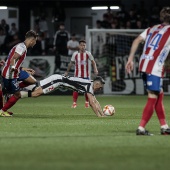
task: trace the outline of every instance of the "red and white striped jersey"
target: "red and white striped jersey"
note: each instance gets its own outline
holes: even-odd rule
[[[77,77],[86,78],[90,78],[91,74],[91,61],[95,59],[94,58],[90,52],[88,51],[83,52],[85,53],[81,53],[77,51],[73,53],[71,60],[73,62],[75,62],[75,69],[74,76]]]
[[[22,65],[25,58],[26,57],[27,49],[23,41],[22,43],[20,43],[14,46],[10,51],[8,56],[4,67],[2,71],[2,76],[7,79],[11,79],[20,77],[19,76],[20,70],[21,65]],[[19,54],[20,56],[20,58],[19,59],[15,61],[15,67],[18,71],[19,72],[14,71],[16,72],[10,72],[10,61],[13,56],[15,52]]]
[[[156,76],[161,77],[163,76],[164,65],[164,61],[165,61],[170,50],[170,25],[163,25],[159,24],[161,25],[156,25],[147,29],[142,33],[140,35],[145,41],[145,42],[142,55],[141,56],[139,65],[139,69],[141,72],[145,72]]]

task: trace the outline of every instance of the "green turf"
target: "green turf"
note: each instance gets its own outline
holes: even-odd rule
[[[147,127],[154,135],[150,137],[146,136],[136,136],[135,132],[140,120],[143,107],[146,101],[146,96],[97,96],[98,99],[102,106],[102,107],[107,104],[112,104],[116,109],[116,114],[113,116],[105,118],[97,118],[91,109],[84,109],[84,97],[80,96],[78,100],[78,107],[75,109],[71,109],[72,100],[72,96],[42,96],[36,99],[24,99],[19,101],[11,110],[16,114],[11,118],[6,118],[0,117],[0,170],[55,170],[105,170],[109,169],[118,170],[162,170],[169,169],[170,145],[170,136],[161,136],[159,124],[156,115],[153,116]],[[170,117],[169,96],[165,96],[164,102],[167,115],[167,119],[170,123]]]

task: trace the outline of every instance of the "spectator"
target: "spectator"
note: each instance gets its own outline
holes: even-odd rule
[[[129,12],[129,19],[127,20],[129,20],[131,24],[131,28],[134,29],[136,28],[137,16],[136,18],[135,11],[131,9]]]
[[[11,28],[9,32],[9,35],[12,36],[18,33],[18,30],[15,23],[12,23],[11,26]]]
[[[70,56],[76,51],[79,49],[79,43],[76,39],[76,35],[77,34],[73,33],[70,40],[67,42],[68,54]]]
[[[109,20],[110,22],[109,18],[110,19],[108,14],[106,13],[104,13],[103,16],[102,27],[107,29],[110,28],[111,28],[111,27]]]
[[[118,20],[124,22],[122,23],[126,23],[126,22],[128,18],[128,13],[125,9],[124,5],[122,4],[120,7],[120,12],[119,10],[116,14],[116,16]]]
[[[48,25],[45,17],[45,13],[44,15],[43,13],[39,21],[39,29],[41,33],[41,43],[42,51],[42,55],[45,55],[46,53],[46,45],[49,37],[48,30]]]
[[[102,54],[103,46],[105,42],[105,38],[106,34],[103,32],[94,32],[93,35],[92,43],[93,47],[93,51],[94,55],[96,58],[99,57],[100,54]],[[102,22],[99,20],[96,21],[96,27],[94,28],[98,29],[102,29]]]
[[[0,26],[4,29],[5,34],[8,35],[9,31],[9,25],[7,24],[5,19],[2,19],[1,22]]]
[[[2,27],[0,27],[0,51],[2,51],[1,47],[3,46],[4,42],[6,36]]]
[[[67,56],[68,54],[67,43],[69,39],[70,36],[68,31],[65,30],[65,26],[64,23],[60,23],[59,30],[57,31],[56,32],[54,36],[53,47],[53,48],[55,52],[55,67],[54,71],[55,73],[59,73],[60,71],[61,59],[61,55],[65,55]]]
[[[21,42],[21,41],[18,34],[15,34],[12,36],[12,40],[6,45],[7,49],[7,52],[9,52],[12,47]]]

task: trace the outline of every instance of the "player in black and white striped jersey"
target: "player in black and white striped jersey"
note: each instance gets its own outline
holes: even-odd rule
[[[30,97],[37,97],[43,94],[47,94],[52,92],[62,87],[77,91],[81,93],[86,93],[88,97],[89,101],[89,103],[92,109],[98,117],[104,116],[103,110],[102,109],[99,103],[95,97],[94,92],[102,90],[103,87],[105,83],[102,77],[98,76],[93,80],[87,80],[82,78],[72,77],[67,77],[62,75],[54,74],[45,79],[40,81],[40,86],[32,92],[32,91],[25,92],[21,92],[21,98]]]

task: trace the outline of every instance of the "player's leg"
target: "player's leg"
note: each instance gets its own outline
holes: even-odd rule
[[[152,116],[154,111],[158,96],[159,93],[161,88],[161,81],[160,77],[155,76],[146,74],[143,74],[143,78],[142,76],[144,82],[144,86],[145,86],[148,92],[148,97],[147,102],[143,110],[142,117],[138,128],[136,132],[137,135],[150,135],[150,133],[146,130],[145,129],[146,124],[148,123]]]
[[[0,86],[0,110],[3,106],[3,97],[1,83]]]
[[[79,92],[73,91],[73,101],[72,108],[76,108],[77,106],[78,93]]]
[[[13,79],[11,80],[3,78],[3,82],[4,86],[9,93],[12,94],[13,94],[5,104],[0,111],[0,115],[3,116],[12,116],[6,111],[9,109],[18,101],[21,96],[20,94],[19,87],[17,81],[17,79]]]
[[[158,96],[158,99],[156,103],[155,108],[158,119],[160,123],[161,129],[161,134],[164,135],[170,135],[170,129],[166,121],[165,115],[165,111],[163,102],[163,98],[164,96],[163,89]]]
[[[89,103],[87,94],[83,95],[85,96],[85,108],[89,108]]]
[[[35,78],[31,75],[25,71],[21,71],[19,75],[19,77],[18,81],[22,81],[19,83],[19,87],[22,88],[23,88],[36,83],[37,82]]]

